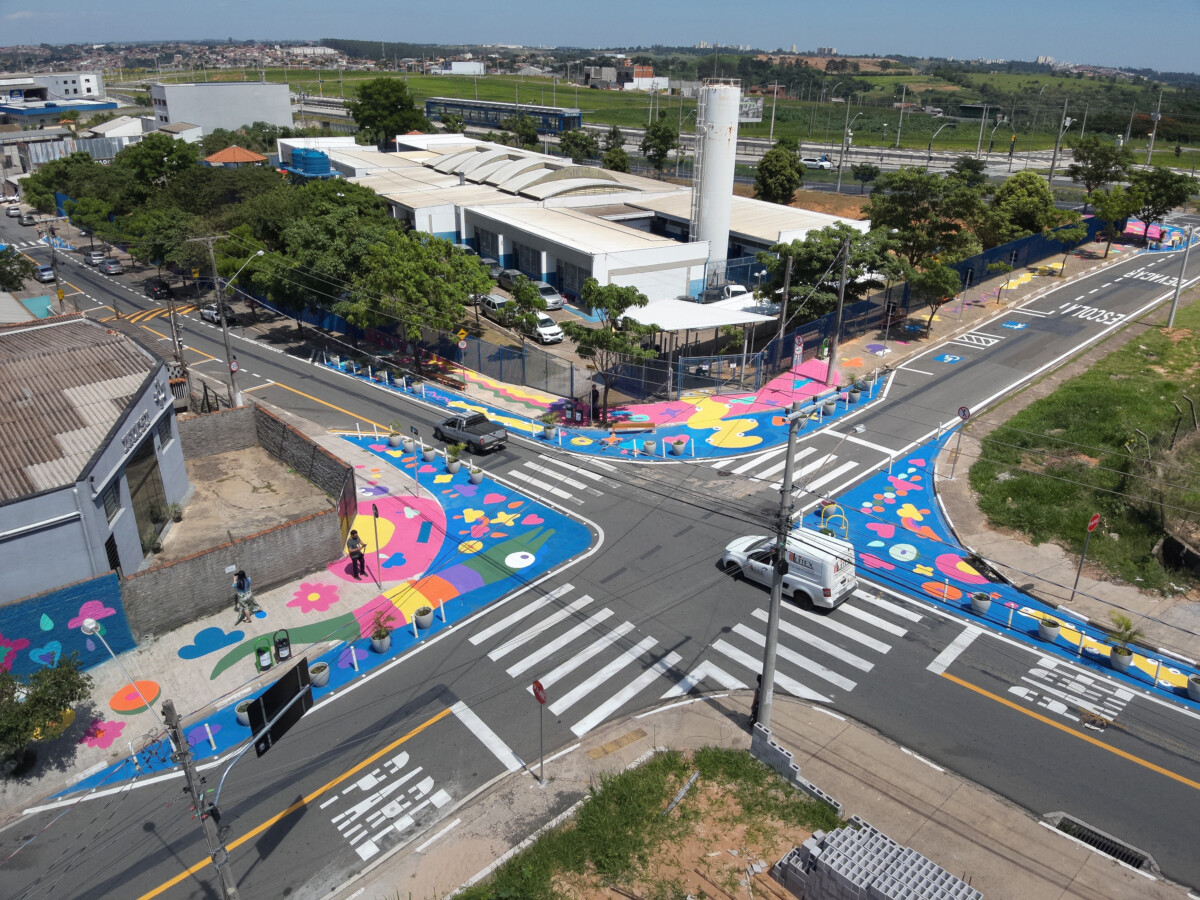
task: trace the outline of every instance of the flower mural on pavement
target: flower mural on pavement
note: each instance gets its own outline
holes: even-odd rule
[[[318,612],[324,612],[339,600],[337,585],[303,582],[286,605],[290,607],[298,608],[301,613]]]
[[[97,749],[107,749],[118,739],[126,727],[126,723],[98,719],[94,719],[90,724],[78,742]]]

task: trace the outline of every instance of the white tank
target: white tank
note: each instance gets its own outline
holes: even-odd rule
[[[703,86],[698,107],[696,172],[699,180],[693,187],[691,234],[693,240],[710,242],[709,263],[723,263],[727,257],[735,168],[739,110],[741,91],[738,84],[709,83]]]

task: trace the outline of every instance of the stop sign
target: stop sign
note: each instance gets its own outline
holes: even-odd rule
[[[545,691],[540,681],[535,680],[532,685],[533,694],[538,703],[544,705],[546,702],[546,696]]]
[[[1100,515],[1097,513],[1090,518],[1087,529],[1089,533],[1094,531],[1100,522]]]

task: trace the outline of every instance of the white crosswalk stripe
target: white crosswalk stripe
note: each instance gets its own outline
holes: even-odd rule
[[[576,503],[582,503],[585,497],[601,497],[604,493],[595,486],[604,482],[604,476],[556,457],[545,455],[538,461],[530,460],[501,473],[553,496]]]

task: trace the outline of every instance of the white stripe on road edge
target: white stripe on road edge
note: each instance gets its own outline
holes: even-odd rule
[[[461,700],[451,707],[451,711],[473,735],[483,743],[510,772],[517,771],[525,767],[523,761]]]
[[[854,668],[867,672],[873,670],[874,664],[860,657],[803,630],[789,622],[780,620],[779,627],[781,631],[819,650],[844,662]],[[757,609],[752,613],[753,617],[765,623],[768,619],[767,612],[761,609]]]
[[[462,822],[461,818],[457,818],[443,828],[423,843],[415,848],[415,852],[421,853],[444,835]]]
[[[547,593],[542,597],[520,608],[506,617],[498,621],[474,635],[469,639],[472,644],[477,645],[488,639],[498,632],[525,618],[555,599],[573,589],[572,584],[565,584]]]
[[[935,674],[942,675],[954,661],[984,630],[974,625],[968,625],[960,635],[936,657],[927,669]]]
[[[831,699],[819,694],[787,676],[776,671],[774,678],[775,684],[797,698],[816,702],[829,703]],[[762,662],[753,658],[748,654],[721,639],[712,644],[713,650],[723,654],[757,675],[762,672]]]
[[[579,653],[539,679],[544,687],[549,687],[557,682],[626,634],[634,628],[633,624],[626,621],[608,634],[602,637]],[[532,693],[532,687],[527,689]]]
[[[737,690],[746,689],[746,685],[717,666],[710,661],[705,661],[696,667],[675,685],[662,695],[663,700],[669,699],[687,694],[707,677],[711,677],[718,685],[727,690]]]
[[[856,686],[855,682],[783,646],[777,646],[776,652],[777,656],[843,690],[850,691]],[[743,624],[739,622],[732,631],[763,648],[766,644],[766,638]]]
[[[897,367],[897,371],[902,371],[929,376],[933,376],[934,373],[931,373],[923,370],[919,370],[903,366],[899,366],[901,367]]]
[[[541,647],[528,656],[509,667],[506,671],[512,678],[524,672],[542,660],[615,614],[611,609],[602,609],[584,621],[549,643]]]
[[[849,442],[870,448],[882,453],[890,457],[897,452],[891,449],[859,438],[852,434],[846,434],[841,436]]]
[[[793,473],[794,482],[817,470],[827,463],[835,458],[833,454],[826,454],[816,461],[805,466]],[[782,482],[778,482],[771,485],[772,490],[779,490],[782,486]]]
[[[1017,314],[1028,315],[1036,317],[1049,317],[1049,313],[1025,309],[1014,308],[1009,311],[1012,313]]]
[[[580,609],[592,602],[593,598],[588,595],[584,595],[572,603],[533,625],[520,635],[506,642],[492,651],[487,655],[491,660],[496,661],[507,655],[538,635],[572,615]]]
[[[883,400],[887,398],[897,373],[893,371],[889,373],[887,380],[881,393],[879,399]]]
[[[855,594],[864,600],[899,617],[915,623],[921,621],[923,616],[861,590],[856,590]]]
[[[568,709],[595,689],[616,675],[620,670],[633,663],[643,654],[658,644],[656,637],[648,636],[633,647],[627,650],[599,671],[578,685],[549,707],[550,712],[556,715]]]
[[[782,609],[788,613],[801,617],[850,640],[856,641],[864,646],[881,654],[885,654],[890,651],[891,645],[864,634],[827,615],[819,615],[791,604],[783,604]]]
[[[641,674],[590,714],[571,727],[576,736],[580,737],[602,722],[610,714],[615,711],[643,690],[652,682],[681,660],[680,654],[670,652],[648,668]]]

